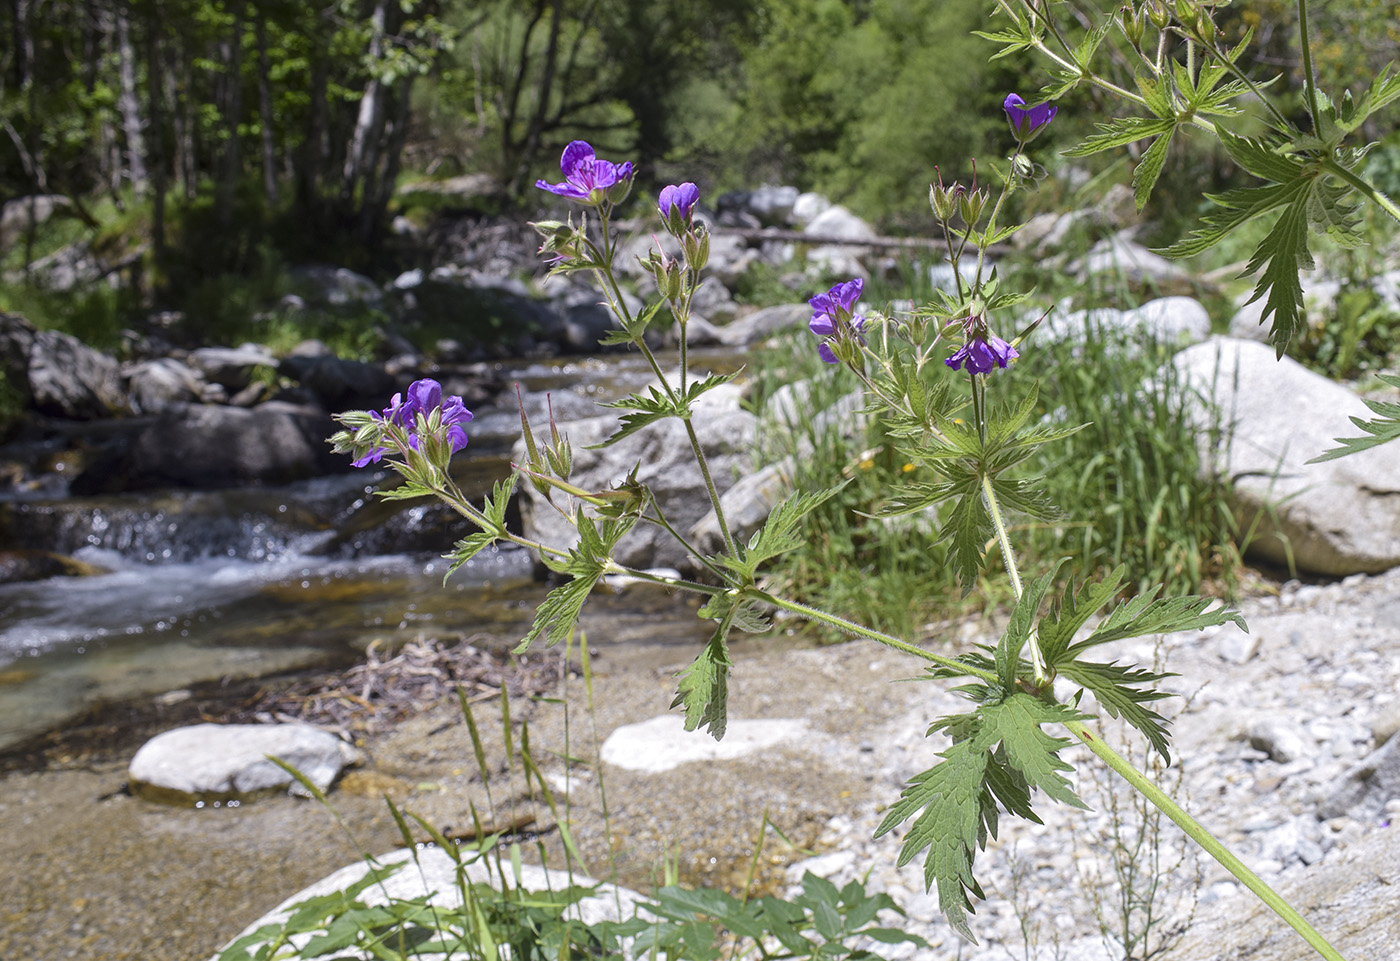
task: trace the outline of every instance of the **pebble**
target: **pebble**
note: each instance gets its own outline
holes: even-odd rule
[[[1185,711],[1178,697],[1153,706],[1174,716],[1173,735],[1181,763],[1155,775],[1196,817],[1228,842],[1238,856],[1264,877],[1287,876],[1326,861],[1331,851],[1366,842],[1368,834],[1400,818],[1400,796],[1385,800],[1381,820],[1355,810],[1322,821],[1319,810],[1360,760],[1400,729],[1400,666],[1400,633],[1374,612],[1400,593],[1400,569],[1383,575],[1349,577],[1339,585],[1285,585],[1280,597],[1248,599],[1239,606],[1252,630],[1247,634],[1230,627],[1172,635],[1165,638],[1166,669],[1182,675],[1167,682],[1170,690],[1194,695]],[[903,831],[872,841],[884,807],[873,805],[830,822],[825,840],[840,850],[787,868],[793,883],[814,862],[837,884],[867,875],[868,890],[889,892],[909,916],[898,924],[935,945],[933,952],[879,951],[889,957],[957,957],[964,961],[991,961],[1008,957],[1090,959],[1121,957],[1104,939],[1094,908],[1096,897],[1107,912],[1114,901],[1110,795],[1130,822],[1133,798],[1083,755],[1065,752],[1079,769],[1070,777],[1092,810],[1078,811],[1034,798],[1043,826],[1004,816],[999,835],[977,859],[975,873],[989,897],[970,920],[979,945],[963,945],[942,919],[935,895],[924,894],[922,859],[894,868]],[[1195,903],[1198,914],[1247,910],[1237,898],[1253,896],[1164,821],[1156,842],[1162,857],[1162,904],[1179,904],[1183,919]],[[907,749],[904,733],[892,727],[863,742],[866,757],[900,783],[924,770],[928,755]],[[1108,737],[1140,765],[1145,755],[1139,742],[1120,731]],[[1131,837],[1135,831],[1120,823],[1120,835]],[[1026,951],[1023,922],[1034,946]]]

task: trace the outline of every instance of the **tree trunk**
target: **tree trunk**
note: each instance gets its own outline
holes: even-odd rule
[[[342,198],[352,201],[364,178],[372,171],[377,160],[378,141],[383,128],[385,104],[384,83],[373,74],[368,81],[360,101],[356,124],[350,139],[342,175]],[[372,32],[367,59],[372,65],[382,58],[387,14],[387,0],[376,0],[370,23]]]
[[[270,69],[268,55],[265,18],[260,8],[256,13],[255,26],[258,57],[258,85],[261,135],[262,163],[265,194],[269,207],[276,207],[279,201],[273,108],[269,75]]]
[[[222,153],[216,203],[217,222],[227,227],[232,224],[233,202],[241,165],[239,128],[242,112],[242,41],[245,3],[241,0],[235,0],[230,4],[234,19],[230,37],[221,44],[226,69],[220,106],[227,133]]]
[[[138,194],[144,194],[148,187],[144,134],[136,76],[136,57],[131,40],[129,20],[125,9],[119,6],[115,14],[116,39],[118,47],[119,71],[119,93],[117,104],[121,117],[125,144],[125,165],[126,177]]]
[[[145,32],[145,59],[147,80],[148,110],[151,137],[147,138],[150,161],[148,166],[151,176],[152,200],[152,255],[158,275],[162,275],[166,256],[165,224],[168,177],[164,146],[164,110],[162,101],[163,69],[156,23],[147,22]]]

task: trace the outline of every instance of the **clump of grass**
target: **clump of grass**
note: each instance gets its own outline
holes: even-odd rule
[[[1032,564],[1072,554],[1075,569],[1087,575],[1126,563],[1132,582],[1141,588],[1162,583],[1168,592],[1234,594],[1243,553],[1226,483],[1198,471],[1197,426],[1186,410],[1187,388],[1166,364],[1173,349],[1138,335],[1092,328],[1058,342],[1034,341],[1005,378],[1030,377],[1042,379],[1040,415],[1061,423],[1087,425],[1081,431],[1041,451],[1027,469],[1044,477],[1044,488],[1064,519],[1050,523],[1023,523],[1019,540],[1024,560]],[[877,628],[905,636],[932,620],[968,613],[968,605],[936,538],[937,517],[871,517],[908,479],[930,480],[927,467],[905,463],[875,424],[855,426],[852,418],[821,414],[860,385],[848,371],[822,364],[805,334],[768,351],[751,367],[753,405],[761,411],[784,383],[802,383],[801,403],[780,405],[792,416],[768,419],[763,449],[769,462],[785,462],[797,490],[821,490],[844,481],[846,486],[805,521],[806,547],[783,557],[771,575],[782,587]],[[1011,595],[996,559],[989,557],[976,603],[994,606]]]

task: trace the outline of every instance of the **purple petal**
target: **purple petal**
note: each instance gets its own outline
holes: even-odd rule
[[[838,360],[827,343],[822,343],[818,348],[819,355],[823,361],[829,364],[837,364]]]
[[[576,140],[567,145],[562,154],[560,166],[566,179],[573,179],[572,174],[581,163],[594,161],[595,153],[592,147],[586,141]]]
[[[835,326],[831,314],[823,312],[815,314],[809,322],[809,328],[812,333],[821,336],[831,336],[835,331]]]

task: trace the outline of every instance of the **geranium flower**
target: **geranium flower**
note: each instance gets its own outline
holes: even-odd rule
[[[397,392],[383,411],[370,413],[374,419],[398,426],[408,432],[409,446],[415,450],[419,449],[417,416],[420,412],[426,419],[435,410],[440,410],[440,424],[451,450],[454,454],[467,446],[468,438],[464,425],[472,420],[474,416],[459,395],[451,395],[444,400],[440,383],[430,378],[423,378],[410,385],[405,395]],[[352,462],[352,466],[360,468],[376,462],[391,451],[386,446],[376,446],[368,451],[364,456]]]
[[[1033,107],[1027,108],[1023,99],[1015,93],[1011,93],[1005,98],[1003,106],[1009,120],[1013,134],[1021,144],[1026,144],[1057,115],[1058,107],[1045,103]]]
[[[535,186],[560,196],[586,203],[597,204],[607,198],[609,189],[620,183],[627,183],[632,178],[633,166],[630,161],[619,165],[611,162],[597,159],[592,147],[585,141],[573,141],[564,150],[561,157],[561,170],[564,176],[564,183],[550,184],[540,178]]]
[[[971,335],[965,345],[944,361],[952,370],[960,370],[965,366],[970,373],[985,374],[997,367],[1005,369],[1010,361],[1019,357],[1019,352],[1009,343],[994,335]]]
[[[809,304],[815,313],[809,322],[809,329],[816,335],[830,338],[839,337],[844,330],[849,330],[859,336],[866,322],[864,316],[853,313],[863,288],[863,282],[859,277],[852,280],[836,284],[828,290],[809,299]],[[828,342],[823,342],[818,349],[819,354],[826,363],[835,364],[837,359]]]
[[[678,211],[683,222],[689,222],[699,198],[699,190],[695,183],[688,182],[677,185],[668,185],[661,190],[658,199],[658,208],[663,219],[670,221],[673,210]]]

